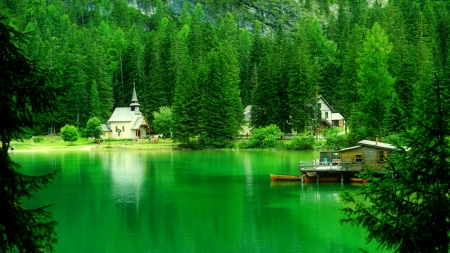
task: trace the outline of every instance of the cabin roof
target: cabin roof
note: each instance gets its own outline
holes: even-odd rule
[[[354,149],[361,148],[361,146],[352,146],[354,147],[350,147],[339,150],[339,152],[346,151]]]
[[[396,147],[392,145],[387,143],[371,141],[367,140],[363,140],[359,142],[358,141],[359,146],[356,146],[345,148],[338,151],[341,152],[355,149],[360,148],[363,146],[368,147],[379,149],[382,149],[390,151],[396,149]]]
[[[344,120],[344,117],[339,113],[332,113],[332,120]]]
[[[361,146],[365,146],[379,149],[394,150],[396,149],[396,147],[392,145],[387,143],[371,141],[367,140],[363,140],[357,143],[361,145]]]
[[[318,100],[322,100],[328,107],[333,113],[334,110],[331,106],[325,99],[322,95],[319,95],[318,98]]]

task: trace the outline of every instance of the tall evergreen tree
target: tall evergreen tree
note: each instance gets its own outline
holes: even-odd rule
[[[366,38],[363,44],[364,46],[362,51],[359,55],[357,62],[359,64],[358,71],[358,82],[357,87],[360,98],[359,103],[359,113],[360,123],[359,130],[363,132],[363,137],[368,137],[374,139],[376,135],[383,136],[383,122],[386,111],[386,104],[390,97],[393,91],[393,86],[394,80],[390,74],[387,65],[388,55],[391,50],[391,46],[386,35],[379,24],[375,23],[372,28],[368,31]]]
[[[101,116],[101,106],[100,99],[97,87],[96,81],[94,81],[91,86],[90,97],[90,117],[98,117],[100,114]]]
[[[243,112],[238,88],[239,80],[239,71],[235,48],[226,42],[222,42],[225,44],[220,43],[217,49],[213,49],[208,56],[209,66],[209,80],[203,88],[202,110],[201,115],[203,122],[203,133],[206,137],[206,141],[214,145],[221,146],[225,144],[227,140],[237,136],[243,116]]]
[[[326,99],[332,106],[336,104],[338,97],[335,91],[335,87],[339,77],[338,71],[340,63],[337,57],[337,45],[332,41],[328,40],[324,34],[320,24],[318,20],[315,18],[309,22],[306,36],[309,40],[311,54],[319,65],[319,68],[317,69],[319,78],[318,81],[319,94],[326,98]]]
[[[299,25],[294,44],[292,61],[289,67],[289,84],[288,88],[289,102],[289,109],[290,111],[292,128],[299,133],[303,133],[308,128],[314,132],[320,122],[312,121],[315,117],[314,113],[316,109],[316,86],[317,82],[315,73],[316,69],[316,65],[310,53],[310,46],[305,36],[306,32],[304,26]]]
[[[240,74],[240,78],[241,82],[240,83],[241,96],[242,104],[246,106],[251,104],[251,53],[252,39],[251,35],[247,30],[243,30],[240,34],[239,54]]]
[[[9,21],[1,12],[0,14],[0,75],[0,101],[0,115],[1,119],[0,128],[0,138],[1,142],[0,157],[0,252],[37,252],[45,250],[53,251],[57,240],[55,228],[57,223],[53,218],[48,205],[31,208],[24,207],[24,200],[32,197],[34,192],[47,185],[56,175],[56,170],[45,175],[31,176],[19,172],[19,165],[12,161],[8,153],[11,140],[21,138],[34,123],[33,112],[49,111],[59,93],[55,87],[54,80],[50,72],[41,68],[36,62],[24,55],[21,44],[29,39],[9,25]]]
[[[359,51],[361,50],[364,37],[365,28],[361,26],[356,26],[351,32],[343,54],[342,69],[342,73],[338,88],[339,86],[338,92],[340,99],[338,106],[341,110],[341,114],[346,118],[346,126],[354,130],[357,129],[359,121],[354,117],[353,113],[358,111],[356,109],[360,98],[357,91],[357,84],[358,80],[357,77],[358,65],[356,61]],[[355,131],[350,133],[354,135]]]
[[[176,63],[176,84],[173,104],[172,107],[172,114],[174,122],[173,131],[173,136],[174,140],[184,143],[189,142],[190,138],[194,136],[198,128],[198,107],[196,106],[199,98],[192,100],[192,95],[197,87],[194,85],[195,81],[188,49],[186,41],[189,33],[189,27],[186,24],[178,34],[176,45],[174,49]]]
[[[387,171],[383,179],[374,178],[370,169],[362,174],[372,182],[366,186],[360,189],[355,196],[347,191],[341,195],[345,203],[352,203],[343,210],[348,217],[341,222],[348,222],[354,225],[362,226],[368,232],[367,241],[376,240],[382,248],[399,252],[449,252],[450,212],[450,205],[448,195],[450,188],[449,158],[450,154],[449,141],[448,137],[450,133],[449,125],[450,85],[435,79],[434,83],[428,85],[426,91],[417,102],[409,115],[407,124],[403,125],[403,139],[407,148],[398,144],[397,154],[388,157]]]

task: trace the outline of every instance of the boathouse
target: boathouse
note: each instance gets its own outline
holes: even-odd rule
[[[326,151],[320,152],[320,159],[310,162],[300,162],[299,171],[302,175],[302,180],[306,182],[317,181],[335,182],[340,181],[342,182],[347,181],[358,182],[363,180],[357,176],[362,170],[364,165],[383,173],[383,165],[386,165],[386,158],[393,154],[397,150],[395,146],[389,144],[376,141],[363,140],[359,142],[357,146],[345,148],[338,151]]]
[[[342,164],[346,167],[348,171],[361,171],[364,164],[374,169],[379,169],[386,164],[386,157],[390,156],[396,149],[396,147],[390,144],[376,141],[363,140],[357,143],[360,145],[356,146],[350,147],[339,150],[340,155]]]
[[[102,125],[103,134],[102,138],[107,139],[141,139],[148,138],[150,132],[150,128],[148,125],[144,116],[140,110],[135,87],[133,87],[133,91],[132,95],[131,104],[127,107],[120,107],[116,108],[107,123]]]

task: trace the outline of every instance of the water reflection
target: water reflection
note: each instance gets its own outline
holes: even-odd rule
[[[263,151],[237,152],[216,151],[150,152],[85,152],[61,153],[50,159],[44,155],[26,156],[19,163],[23,164],[24,171],[36,173],[51,167],[61,167],[55,184],[39,192],[32,203],[55,202],[54,214],[59,223],[57,230],[59,237],[58,252],[273,252],[358,252],[358,248],[366,248],[373,253],[376,246],[366,247],[364,240],[364,231],[350,226],[341,226],[338,221],[342,216],[342,203],[338,195],[342,188],[353,190],[351,185],[291,182],[271,182],[269,173],[297,173],[298,160],[309,160],[298,152],[267,152]]]
[[[113,181],[113,185],[112,189],[115,203],[130,204],[135,203],[138,208],[141,197],[141,188],[143,183],[145,170],[146,157],[140,154],[132,155],[122,152],[120,153],[110,153],[102,155],[103,169],[105,172],[110,174]]]

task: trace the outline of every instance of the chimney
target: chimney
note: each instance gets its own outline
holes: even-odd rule
[[[379,136],[377,134],[376,137],[376,145],[378,145]]]

